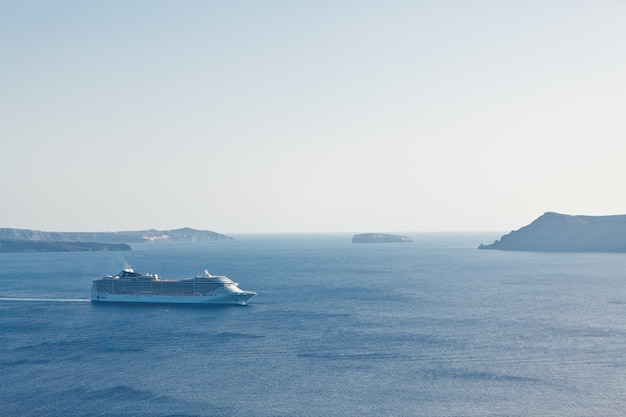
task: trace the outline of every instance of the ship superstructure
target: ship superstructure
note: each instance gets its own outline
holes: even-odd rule
[[[157,274],[141,274],[136,272],[129,267],[116,275],[93,280],[91,300],[95,302],[165,303],[190,304],[233,304],[246,305],[249,299],[257,293],[250,291],[246,291],[239,288],[237,283],[225,276],[216,276],[209,274],[206,270],[204,275],[178,280],[164,280]]]

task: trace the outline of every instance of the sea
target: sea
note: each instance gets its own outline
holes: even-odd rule
[[[626,412],[626,253],[544,253],[477,250],[478,244],[494,242],[503,233],[408,233],[413,243],[351,244],[351,234],[332,234],[280,234],[234,235],[233,241],[140,243],[127,252],[33,253],[0,253],[0,416],[475,416],[624,416]],[[259,293],[245,306],[208,306],[97,304],[89,302],[92,279],[114,274],[127,267],[173,279],[200,275],[205,270],[230,277],[243,289]]]

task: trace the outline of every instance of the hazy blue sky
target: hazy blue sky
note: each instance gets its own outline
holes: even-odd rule
[[[65,231],[106,231],[190,227],[226,232],[324,232],[510,230],[523,226],[546,211],[591,215],[626,214],[626,1],[153,1],[5,1],[0,1],[0,191],[0,226]]]

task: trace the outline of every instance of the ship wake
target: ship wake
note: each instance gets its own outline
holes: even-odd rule
[[[50,302],[57,303],[55,302],[66,303],[74,303],[89,302],[92,300],[85,298],[48,298],[26,297],[8,297],[0,296],[0,302]]]

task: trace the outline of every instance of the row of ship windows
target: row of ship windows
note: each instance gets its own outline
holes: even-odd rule
[[[204,284],[190,285],[170,284],[166,285],[156,284],[129,284],[125,283],[123,284],[117,283],[119,284],[107,285],[98,284],[96,287],[99,292],[179,292],[210,292],[214,290],[219,286],[216,285]]]

